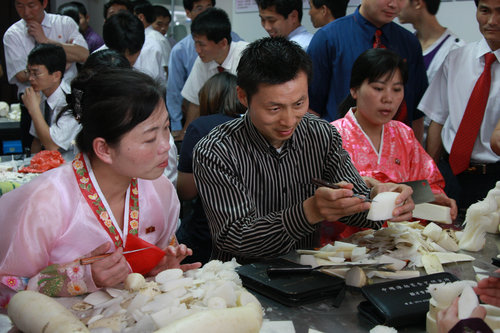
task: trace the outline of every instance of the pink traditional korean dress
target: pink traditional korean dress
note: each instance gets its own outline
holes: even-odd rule
[[[0,226],[2,230],[0,234],[0,307],[7,304],[13,292],[26,289],[37,290],[51,296],[63,296],[76,295],[98,290],[93,281],[90,265],[81,265],[79,260],[104,243],[111,242],[115,245],[110,252],[119,247],[134,248],[149,244],[163,249],[174,241],[180,206],[174,187],[164,176],[154,180],[133,179],[126,194],[126,204],[124,208],[124,223],[123,230],[119,227],[100,189],[86,155],[78,155],[73,162],[49,171],[17,189],[8,193],[0,198]],[[126,258],[132,272],[147,268],[137,266],[143,259],[146,251],[137,252],[141,257],[135,259]]]
[[[351,108],[344,118],[339,119],[331,123],[336,127],[342,137],[343,147],[350,155],[354,165],[361,175],[371,177],[382,182],[392,182],[397,183],[416,180],[427,179],[434,194],[444,193],[445,182],[435,162],[425,151],[416,138],[411,128],[401,122],[393,120],[383,125],[382,137],[378,153],[372,142],[359,125],[353,113],[354,108]],[[355,232],[361,229],[347,226],[341,235],[343,239],[354,232],[345,232],[349,229]]]

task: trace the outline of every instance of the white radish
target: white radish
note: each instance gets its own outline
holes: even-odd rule
[[[438,241],[442,231],[443,231],[443,229],[435,223],[433,221],[426,226],[422,232],[423,235],[431,239],[436,242]]]
[[[54,299],[50,297],[34,291],[20,291],[9,301],[8,312],[9,316],[19,330],[28,333],[55,333],[78,332],[89,332],[86,326],[66,308]]]
[[[399,193],[393,192],[383,192],[376,195],[371,204],[370,209],[366,218],[373,221],[386,220],[393,218],[393,212],[396,207],[396,202],[395,204],[396,199],[399,195]]]
[[[192,332],[215,333],[255,333],[259,332],[262,322],[262,308],[257,304],[252,302],[244,306],[235,308],[221,309],[202,311],[176,321],[167,326],[162,328],[154,333],[179,333]]]
[[[131,292],[140,290],[145,284],[146,282],[144,276],[138,273],[132,273],[127,276],[127,277],[124,283],[124,286],[126,290],[131,291]]]
[[[345,280],[346,285],[356,287],[362,287],[367,284],[367,280],[366,275],[362,269],[356,266],[354,267],[353,267],[346,273]]]
[[[168,269],[161,272],[156,275],[155,280],[158,283],[163,284],[167,282],[167,281],[174,280],[182,278],[184,272],[180,269]]]
[[[458,302],[458,318],[461,319],[469,318],[473,311],[479,304],[477,296],[471,287],[467,285],[464,288]]]

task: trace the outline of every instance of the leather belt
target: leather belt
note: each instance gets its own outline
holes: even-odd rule
[[[469,168],[464,171],[461,174],[487,175],[500,175],[500,162],[495,162],[497,163],[470,163]],[[449,161],[449,154],[447,153],[443,153],[443,157],[448,163]]]

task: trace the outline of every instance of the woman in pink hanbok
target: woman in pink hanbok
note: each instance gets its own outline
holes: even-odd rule
[[[193,252],[185,246],[176,242],[175,235],[180,206],[175,189],[162,173],[168,164],[169,138],[169,121],[161,89],[154,80],[143,74],[129,69],[115,69],[92,75],[81,75],[72,82],[72,101],[68,106],[83,127],[76,138],[80,152],[73,161],[43,174],[34,180],[0,198],[0,298],[5,306],[13,292],[26,289],[36,290],[51,296],[66,296],[83,294],[104,287],[114,286],[124,281],[130,272],[154,275],[167,268],[179,267],[184,270],[200,267],[199,263],[180,265],[181,261]],[[97,260],[86,263],[80,259],[99,256]]]
[[[455,201],[447,197],[444,191],[444,180],[434,161],[425,151],[415,136],[412,129],[401,122],[392,120],[400,107],[404,97],[404,85],[407,80],[407,63],[395,53],[386,49],[369,49],[358,57],[353,66],[350,85],[350,94],[339,108],[341,114],[345,113],[345,117],[332,122],[342,136],[343,148],[348,151],[355,166],[363,177],[369,177],[381,182],[391,182],[395,183],[425,179],[429,182],[436,199],[434,203],[449,206],[451,210],[451,218],[456,219],[457,209]],[[353,227],[349,227],[337,222],[335,234],[345,227],[344,231],[340,234],[340,238],[344,238],[361,229]]]

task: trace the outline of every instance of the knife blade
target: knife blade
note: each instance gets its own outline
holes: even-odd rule
[[[430,187],[430,185],[426,179],[421,180],[411,181],[400,183],[411,187],[413,191],[412,198],[415,204],[425,203],[435,201],[435,197]]]
[[[342,268],[359,267],[364,268],[383,269],[387,269],[385,266],[392,264],[390,263],[346,263],[344,264],[322,265],[314,267],[310,265],[297,266],[283,267],[268,267],[267,272],[268,276],[279,275],[293,273],[310,273],[314,271],[318,271],[322,269]]]

